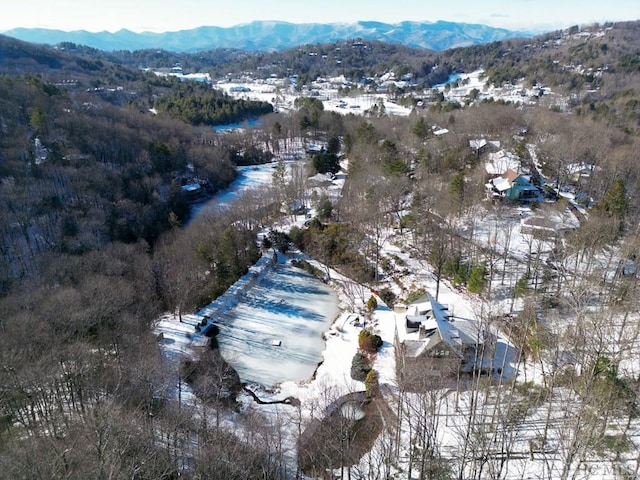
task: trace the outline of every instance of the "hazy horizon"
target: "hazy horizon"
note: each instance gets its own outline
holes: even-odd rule
[[[136,32],[166,32],[192,29],[204,26],[229,27],[260,21],[280,21],[298,24],[311,23],[354,23],[360,21],[372,21],[395,24],[405,21],[428,22],[443,21],[485,25],[512,30],[535,31],[552,30],[571,26],[614,21],[640,20],[640,2],[632,0],[605,3],[592,0],[581,2],[579,6],[562,3],[555,0],[485,0],[480,7],[474,0],[436,0],[426,3],[420,0],[402,0],[390,8],[388,2],[380,0],[352,0],[347,3],[340,0],[328,0],[312,8],[295,0],[278,0],[266,3],[261,0],[245,0],[240,8],[230,8],[229,2],[217,0],[182,0],[180,7],[149,0],[113,0],[109,2],[89,0],[79,3],[74,0],[32,0],[14,4],[0,17],[0,33],[17,28],[43,28],[67,31],[84,30],[91,32],[114,32],[124,29]]]

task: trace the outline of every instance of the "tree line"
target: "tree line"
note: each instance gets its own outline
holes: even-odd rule
[[[169,94],[163,95],[155,101],[154,106],[159,112],[194,125],[221,125],[237,123],[247,119],[254,118],[273,112],[273,107],[269,102],[238,99],[233,99],[224,93],[206,86],[200,86],[190,82],[180,84]]]

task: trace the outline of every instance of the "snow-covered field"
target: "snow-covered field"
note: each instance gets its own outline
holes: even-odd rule
[[[366,286],[358,285],[334,271],[330,272],[332,292],[314,279],[308,284],[304,274],[285,263],[270,271],[261,282],[246,290],[239,305],[221,316],[221,346],[224,354],[263,400],[273,400],[294,397],[300,400],[299,414],[303,422],[319,416],[319,412],[339,396],[364,389],[364,384],[350,378],[351,361],[358,348],[357,339],[362,326],[352,314],[364,319],[366,301],[373,294]],[[544,261],[561,240],[555,241],[553,234],[545,238],[532,235],[531,223],[525,228],[527,220],[538,218],[573,228],[579,224],[573,208],[559,209],[544,205],[534,210],[528,207],[493,207],[487,204],[459,219],[455,226],[459,233],[483,249],[494,252],[490,264],[494,279],[486,296],[471,295],[445,281],[440,284],[438,301],[449,306],[457,327],[474,336],[482,328],[493,337],[495,347],[494,366],[500,366],[505,380],[515,380],[518,385],[541,388],[545,380],[540,364],[533,361],[524,362],[497,319],[521,310],[523,301],[512,296],[513,286],[526,273],[528,263],[535,258]],[[497,410],[506,406],[495,399],[497,395],[512,395],[504,381],[492,389],[483,389],[484,398],[475,397],[478,390],[440,391],[433,415],[438,418],[437,442],[442,456],[455,462],[481,462],[460,448],[474,434],[478,442],[510,435],[511,458],[484,458],[485,478],[526,479],[560,477],[570,442],[561,443],[569,430],[566,423],[582,401],[573,393],[557,388],[555,399],[544,406],[527,405],[526,416],[503,422]],[[395,279],[387,278],[388,285],[401,299],[418,288],[435,294],[436,282],[431,266],[411,255],[411,238],[390,234],[382,254],[399,258],[404,262],[404,272]],[[369,323],[385,341],[374,363],[387,401],[394,404],[400,394],[396,381],[394,338],[397,325],[402,318],[379,300]],[[168,359],[189,354],[202,341],[191,333],[200,316],[185,316],[186,326],[167,316],[158,323],[158,331],[163,333],[162,347]],[[582,467],[570,471],[577,478],[623,478],[612,469],[613,462],[585,460]],[[233,189],[237,192],[271,181],[271,165],[245,168]],[[272,420],[296,414],[290,405],[258,405],[248,396],[240,398],[246,410],[254,410]],[[405,478],[413,438],[405,423],[403,427],[397,478]],[[621,365],[625,371],[638,373],[637,352],[640,346],[636,337]],[[285,443],[295,452],[296,425],[284,426]],[[629,430],[631,448],[640,445],[640,428]],[[603,267],[617,263],[609,258],[594,258]],[[467,89],[481,86],[479,77],[468,80]],[[302,348],[299,352],[284,353],[291,343]],[[344,179],[342,175],[331,187],[338,191]],[[537,447],[542,434],[548,435],[547,444]],[[356,470],[367,472],[366,457]],[[528,398],[513,395],[514,401],[525,404]],[[234,200],[236,193],[229,193],[229,198],[221,197],[223,203]],[[639,324],[635,315],[628,319],[630,326]],[[332,99],[325,101],[345,111]],[[612,423],[608,434],[620,427]],[[408,396],[408,403],[421,400]],[[304,223],[304,217],[298,217],[297,224]],[[572,318],[562,318],[560,322],[571,322]],[[314,357],[305,356],[311,348]],[[584,268],[576,259],[577,269]]]
[[[386,114],[405,116],[411,114],[411,109],[391,102],[386,94],[360,94],[343,96],[339,94],[338,87],[332,84],[325,84],[314,93],[322,102],[325,110],[345,114],[349,113],[358,114],[363,114],[375,105],[384,105]],[[248,82],[242,83],[230,82],[228,83],[218,83],[214,87],[224,91],[235,98],[270,102],[279,110],[289,110],[293,108],[294,100],[301,95],[288,88],[276,88],[272,85],[255,82]],[[239,88],[247,88],[249,91],[233,91]]]

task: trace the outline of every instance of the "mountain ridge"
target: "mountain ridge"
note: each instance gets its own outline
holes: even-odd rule
[[[361,21],[353,23],[294,23],[270,20],[266,21],[255,21],[228,27],[203,26],[192,29],[164,32],[134,32],[123,28],[115,32],[91,32],[84,30],[67,31],[38,28],[16,28],[1,33],[8,36],[28,42],[53,45],[65,42],[80,44],[107,51],[158,48],[176,52],[194,52],[225,48],[236,48],[249,51],[261,50],[270,51],[280,50],[306,44],[321,43],[360,38],[368,40],[375,40],[440,51],[446,49],[480,44],[517,37],[529,37],[533,33],[516,31],[479,24],[459,23],[439,20],[435,22],[405,21],[397,23],[386,23],[374,21]]]

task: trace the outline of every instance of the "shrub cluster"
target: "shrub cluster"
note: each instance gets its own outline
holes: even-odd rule
[[[358,342],[360,349],[366,352],[372,353],[376,353],[383,343],[382,338],[378,335],[372,333],[364,328],[359,334]]]
[[[300,259],[295,259],[291,261],[295,267],[299,268],[313,275],[318,279],[323,280],[325,276],[324,272],[318,268],[308,262],[308,261]]]
[[[357,352],[352,359],[352,363],[350,373],[351,377],[355,380],[364,382],[366,380],[367,374],[371,371],[371,367],[368,363],[367,357],[361,352]]]
[[[380,297],[387,306],[393,306],[396,300],[396,295],[393,291],[388,288],[385,288],[380,291]]]
[[[404,302],[408,305],[415,302],[425,294],[425,290],[421,288],[420,289],[414,290],[409,293]]]

